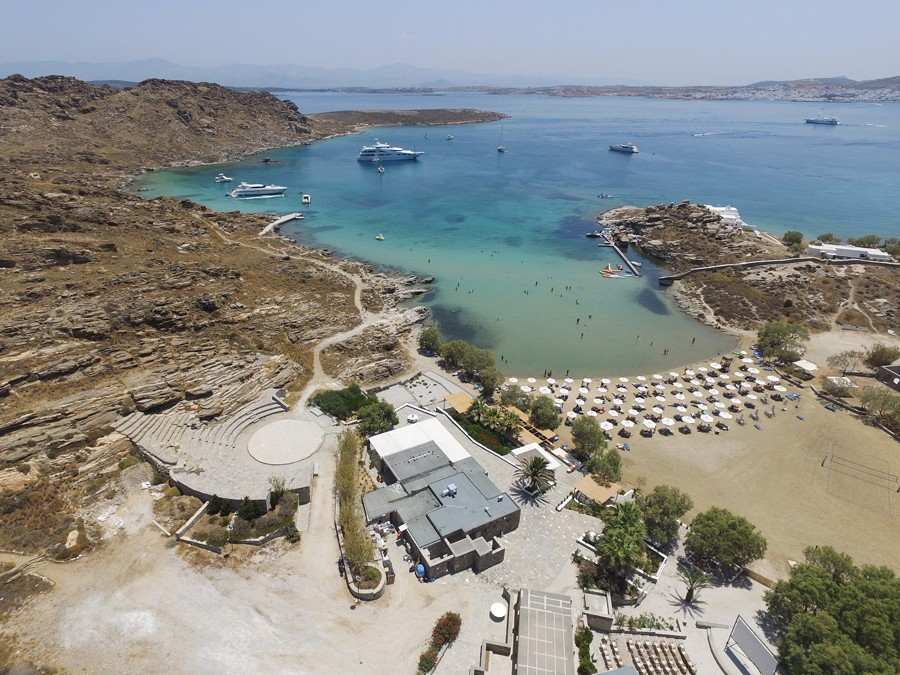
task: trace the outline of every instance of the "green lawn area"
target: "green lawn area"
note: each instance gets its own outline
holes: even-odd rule
[[[499,454],[505,455],[509,453],[518,446],[512,443],[495,432],[481,425],[474,422],[467,417],[451,409],[448,412],[452,417],[466,432],[471,438]]]

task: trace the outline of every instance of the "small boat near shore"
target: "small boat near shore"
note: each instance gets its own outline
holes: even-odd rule
[[[623,143],[621,144],[613,144],[608,147],[610,151],[616,152],[624,154],[637,154],[640,152],[639,147],[632,143]]]
[[[269,184],[253,183],[242,182],[227,194],[233,198],[243,199],[254,198],[264,198],[284,196],[288,187]]]
[[[214,179],[216,183],[220,183],[231,182],[233,179],[229,177],[223,173],[219,173]]]
[[[830,126],[836,126],[840,124],[840,122],[837,118],[833,117],[815,117],[811,118],[806,118],[805,123],[810,124]]]
[[[376,235],[375,238],[378,241],[384,241],[385,238],[383,234],[380,233]]]

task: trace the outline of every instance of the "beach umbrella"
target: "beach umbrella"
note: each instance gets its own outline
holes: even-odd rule
[[[693,417],[689,415],[686,415],[682,417],[681,422],[688,425],[693,424],[696,422]]]
[[[646,376],[640,375],[636,377],[637,380],[643,382],[647,380]]]
[[[676,378],[678,377],[678,373],[670,371],[668,374],[669,377]]]
[[[646,393],[648,390],[646,386],[642,385],[637,387],[637,392],[640,393]]]
[[[541,386],[538,391],[542,394],[547,395],[549,395],[551,392],[550,388],[545,386]]]
[[[701,385],[701,382],[695,378],[689,381],[689,384],[696,387]]]
[[[619,382],[623,383],[627,383],[629,382],[629,378],[625,377],[622,377],[618,378]]]
[[[663,378],[662,374],[656,373],[652,375],[652,379],[657,380],[662,380]]]
[[[679,392],[680,393],[675,394],[674,398],[680,401],[684,401],[686,398],[684,394]]]
[[[751,400],[757,400],[758,398],[755,394],[751,393],[749,393],[745,395],[745,398]]]
[[[599,381],[604,385],[609,385],[611,382],[611,380],[607,378],[603,378]]]
[[[755,368],[748,368],[748,370],[747,372],[753,375],[756,375],[760,373],[759,369]]]
[[[660,420],[661,421],[659,422],[666,426],[670,427],[674,425],[675,424],[675,420],[671,418],[665,417]]]
[[[579,389],[579,393],[583,395],[585,395],[589,393],[589,389],[584,387],[580,387]]]
[[[644,419],[642,423],[645,428],[652,430],[656,428],[656,423],[651,420],[647,419]]]
[[[627,415],[630,417],[636,417],[640,414],[638,410],[632,408],[627,411]]]
[[[725,387],[725,389],[732,392],[737,390],[737,388],[732,384],[727,384]]]
[[[724,402],[718,401],[717,401],[713,404],[718,410],[723,410],[727,408],[727,406]]]
[[[596,417],[598,413],[596,411],[592,410],[588,410],[586,414],[591,417]]]
[[[695,371],[691,369],[687,369],[684,374],[686,377],[693,378],[695,375]]]
[[[625,428],[631,428],[635,426],[635,422],[627,419],[623,420],[621,424]]]
[[[661,415],[664,413],[664,409],[658,406],[655,406],[651,409],[654,414]]]
[[[530,377],[526,379],[529,384],[534,384],[536,383],[536,379],[533,377]]]
[[[583,379],[582,377],[582,382],[588,384],[589,386],[592,382],[592,379],[589,377],[584,377]]]
[[[636,404],[643,405],[645,402],[645,398],[641,397],[635,397],[634,401]]]
[[[780,385],[776,385],[772,388],[776,391],[782,393],[787,392],[787,390],[784,386]]]
[[[711,416],[707,414],[701,414],[700,416],[700,420],[705,423],[709,424],[713,422],[714,418]]]
[[[779,377],[775,375],[768,375],[766,378],[769,382],[776,383],[780,381],[780,377]]]
[[[556,384],[556,380],[554,378],[550,377],[546,380],[548,384],[552,385]]]
[[[585,399],[581,398],[577,398],[575,402],[576,405],[580,407],[584,405],[585,405],[586,401]]]
[[[555,398],[557,399],[554,399],[554,404],[557,406],[561,407],[564,403],[563,399],[559,398]]]
[[[696,407],[702,411],[704,411],[708,410],[708,406],[707,405],[702,403],[698,403],[697,405],[696,403]]]
[[[566,377],[563,381],[567,384],[571,384],[575,381],[570,377]]]
[[[615,418],[619,416],[619,411],[612,409],[614,410],[609,410],[607,414],[611,417]]]
[[[523,384],[520,388],[522,392],[526,393],[530,393],[532,390],[532,388],[528,386],[524,385]]]
[[[614,426],[611,422],[607,421],[604,421],[599,424],[600,428],[604,431],[608,431],[614,428]]]
[[[612,405],[617,406],[622,406],[623,404],[623,400],[617,398],[613,398]]]
[[[593,399],[593,403],[597,405],[603,405],[605,402],[605,400],[601,398],[598,397]]]
[[[687,412],[687,408],[685,406],[681,405],[676,405],[675,408],[676,412],[680,413],[678,414],[683,414]]]
[[[618,396],[622,396],[626,394],[627,394],[627,390],[623,387],[618,387],[616,391]]]
[[[507,379],[510,384],[516,384],[518,383],[518,379],[514,377],[511,377]]]
[[[568,419],[575,419],[577,416],[577,414],[573,411],[569,411],[567,414]]]
[[[717,362],[710,362],[709,365],[712,368],[718,370],[722,368],[721,364]]]
[[[723,419],[732,419],[733,417],[731,414],[726,411],[722,411],[719,413],[719,417]]]
[[[710,387],[708,386],[713,386],[716,384],[716,380],[710,377],[706,377],[705,379],[704,377],[704,382],[705,386]]]
[[[703,399],[704,395],[702,392],[698,391],[693,391],[695,392],[691,392],[692,396],[699,399]]]
[[[657,396],[656,395],[655,400],[661,403],[666,403],[666,398],[662,396]]]
[[[654,390],[659,391],[665,391],[665,386],[662,384],[657,384],[655,385],[654,386]]]
[[[698,370],[698,372],[704,373],[708,372],[709,369],[705,367],[700,367],[696,370]]]
[[[727,381],[731,379],[730,375],[729,375],[726,373],[721,373],[719,377],[720,377],[721,380]]]
[[[721,392],[717,389],[715,388],[713,388],[707,391],[710,396],[719,396]]]
[[[605,387],[604,387],[600,386],[602,387],[597,387],[597,392],[602,393],[607,393],[608,389]]]
[[[677,382],[673,384],[673,387],[678,389],[682,389],[684,388],[684,384],[681,383],[681,382]]]
[[[741,359],[742,363],[749,364],[753,364],[754,362],[753,358],[745,357]]]
[[[564,397],[569,395],[570,393],[569,389],[564,388],[560,388],[559,392],[559,395]]]

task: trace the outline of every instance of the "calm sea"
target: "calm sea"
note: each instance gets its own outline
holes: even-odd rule
[[[668,369],[729,350],[734,341],[683,316],[656,283],[657,268],[644,259],[642,279],[603,279],[599,269],[620,260],[584,237],[597,213],[622,204],[644,205],[685,199],[738,207],[747,223],[776,232],[796,228],[811,236],[830,231],[844,236],[866,233],[900,237],[900,105],[770,103],[766,102],[683,102],[622,98],[573,99],[452,93],[444,96],[322,94],[289,95],[305,111],[431,107],[474,107],[505,112],[513,117],[502,123],[427,128],[385,128],[296,148],[265,153],[279,163],[264,165],[256,158],[223,168],[237,181],[272,182],[290,187],[285,199],[235,201],[212,179],[222,166],[149,174],[142,182],[147,197],[163,194],[189,198],[217,209],[282,213],[298,210],[301,192],[313,195],[305,220],[286,228],[283,233],[388,267],[436,277],[434,290],[425,300],[446,335],[468,339],[496,351],[506,372],[530,376],[551,368],[555,374],[615,375]],[[355,161],[360,145],[378,139],[426,152],[419,162],[387,165],[384,175]],[[824,112],[842,119],[839,128],[805,125],[803,119]],[[626,156],[607,151],[608,144],[627,141],[640,145],[640,155]],[[507,153],[495,152],[501,141]]]

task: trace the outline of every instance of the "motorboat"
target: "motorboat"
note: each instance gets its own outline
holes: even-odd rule
[[[303,194],[301,200],[303,205],[310,205],[311,203],[311,196],[308,194]]]
[[[229,196],[236,198],[250,198],[283,196],[288,187],[268,184],[242,182],[235,188],[229,192]]]
[[[454,136],[452,135],[447,135],[446,139],[447,141],[451,141],[454,140]]]
[[[589,232],[584,235],[588,238],[600,238],[604,236],[604,232],[600,230],[594,230],[596,231]]]
[[[376,241],[377,240],[380,241],[384,241],[385,237],[380,233],[375,236]]]
[[[370,146],[363,146],[358,156],[358,161],[375,163],[391,161],[395,161],[416,160],[424,152],[405,149],[397,146],[392,146],[386,143],[380,142],[376,139],[376,142]]]
[[[609,146],[609,150],[625,154],[637,154],[640,152],[638,146],[632,143],[624,143],[622,144],[614,144]]]
[[[379,166],[377,171],[378,171],[379,174],[383,174],[385,173],[385,169],[383,166]]]
[[[806,118],[805,123],[808,124],[824,125],[829,126],[836,126],[840,124],[839,120],[834,117],[816,117],[812,118]]]
[[[227,176],[223,173],[219,173],[214,179],[216,183],[221,183],[230,182],[233,180],[232,178]]]

